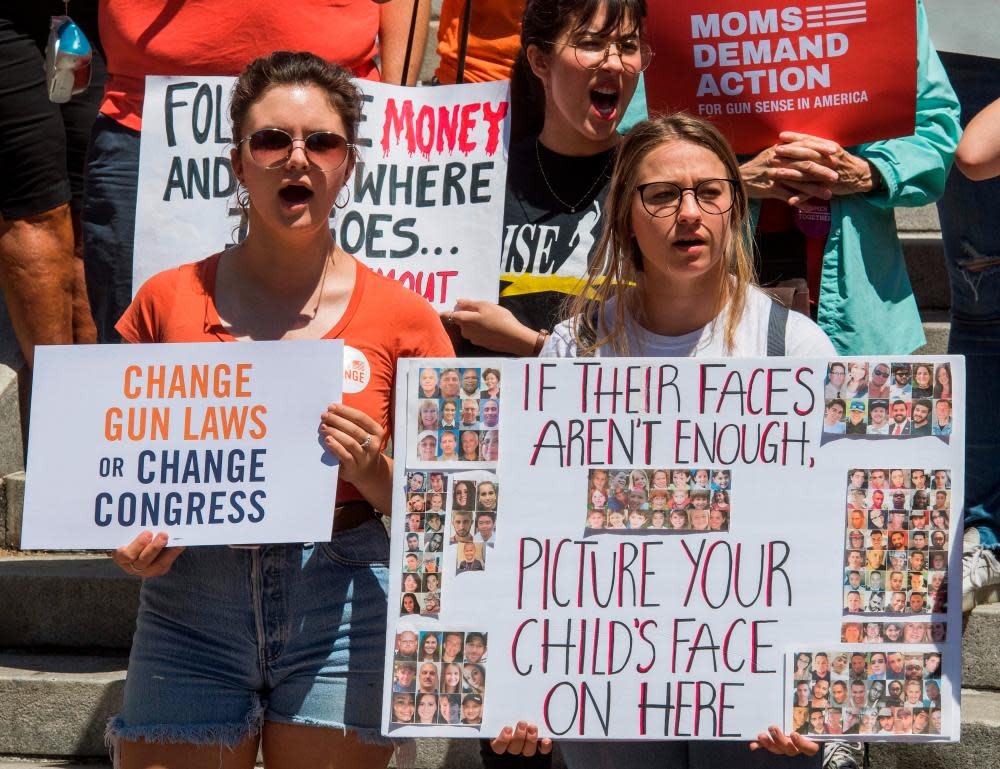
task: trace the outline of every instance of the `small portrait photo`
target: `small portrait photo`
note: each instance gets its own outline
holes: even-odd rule
[[[929,623],[915,622],[904,622],[903,629],[903,643],[908,644],[928,643],[928,635]]]
[[[887,535],[885,531],[881,529],[866,529],[866,546],[871,549],[878,550],[884,550],[887,543]]]
[[[483,695],[485,692],[485,670],[483,666],[476,663],[466,662],[463,667],[463,693],[473,693]]]
[[[845,433],[851,435],[863,435],[867,433],[868,422],[867,417],[867,403],[863,400],[850,400]]]
[[[792,709],[792,731],[801,734],[808,734],[808,718],[809,710],[808,706],[803,707],[795,705]]]
[[[886,588],[891,592],[898,592],[906,589],[906,572],[895,570],[887,572],[886,583]]]
[[[400,614],[402,616],[413,615],[417,615],[421,613],[421,607],[417,592],[405,592],[402,596]]]
[[[695,469],[692,476],[691,488],[698,490],[711,490],[710,470],[706,468],[702,468],[698,469]]]
[[[813,707],[809,709],[809,719],[806,734],[815,735],[826,735],[825,718],[825,709],[821,707]]]
[[[868,395],[868,364],[861,362],[851,362],[848,367],[847,379],[840,397],[847,399],[865,399]]]
[[[406,513],[404,529],[407,533],[422,533],[424,529],[424,517],[422,513],[415,511]]]
[[[419,533],[413,532],[405,533],[406,551],[409,552],[413,552],[419,555],[421,550],[421,537]]]
[[[392,715],[391,719],[392,723],[401,724],[408,724],[413,722],[415,708],[414,699],[414,694],[394,691],[392,695]]]
[[[888,531],[888,541],[889,547],[892,552],[900,552],[907,549],[908,539],[908,531],[899,529],[894,529],[890,528]],[[892,525],[892,521],[890,517],[890,526]],[[905,513],[902,514],[905,520]]]
[[[941,667],[942,657],[940,652],[935,651],[923,654],[923,677],[928,679],[939,678],[941,674]]]
[[[649,479],[645,471],[638,469],[633,469],[629,475],[629,482],[628,491],[641,491],[645,495],[649,487]]]
[[[921,572],[925,570],[927,561],[926,554],[925,552],[916,550],[910,550],[908,556],[908,567],[911,572]]]
[[[489,430],[497,429],[499,427],[500,411],[500,404],[498,399],[480,399],[480,412],[482,428]]]
[[[417,443],[417,457],[420,462],[433,462],[437,460],[438,448],[438,438],[436,433],[426,431],[418,434]]]
[[[861,642],[862,638],[862,623],[858,622],[844,622],[842,625],[842,634],[841,641],[844,643],[856,644]]]
[[[424,598],[424,604],[420,614],[423,616],[437,617],[441,607],[440,592],[432,592],[426,594]]]
[[[897,622],[888,622],[883,625],[882,631],[886,643],[902,643],[903,639],[903,627],[901,623]]]
[[[626,512],[622,509],[613,509],[608,512],[606,525],[605,526],[606,529],[626,529]]]
[[[924,704],[923,690],[924,688],[922,679],[913,680],[908,678],[903,685],[903,700],[902,707],[915,708],[922,707]]]
[[[910,434],[911,425],[910,416],[910,410],[911,402],[907,400],[897,399],[893,399],[890,404],[889,408],[890,428],[888,434],[892,436],[906,436]]]
[[[462,698],[462,707],[460,724],[469,725],[482,726],[483,697],[481,695],[472,693],[473,694],[465,694]]]
[[[933,507],[932,510],[938,510],[948,512],[950,508],[950,502],[949,498],[950,492],[942,489],[942,490],[933,490],[932,503]]]
[[[870,372],[870,378],[867,396],[870,399],[876,399],[887,400],[890,396],[890,383],[891,373],[890,366],[886,363],[882,362],[878,362],[872,365]]]
[[[476,485],[474,481],[462,480],[456,480],[453,485],[452,500],[452,511],[471,511],[475,509],[476,489]]]
[[[845,397],[846,383],[846,367],[844,363],[835,361],[829,364],[827,374],[825,380],[825,397],[828,401],[831,399],[841,399]]]
[[[440,410],[441,414],[440,421],[440,428],[445,429],[457,430],[459,426],[458,413],[459,405],[457,399],[442,399],[440,402]]]
[[[480,388],[480,370],[477,368],[463,368],[461,371],[461,398],[474,398],[478,399]]]
[[[438,435],[438,457],[439,461],[458,461],[460,458],[457,450],[458,444],[458,435],[456,430],[452,429],[441,429]]]
[[[863,571],[865,562],[863,549],[855,549],[853,550],[848,550],[845,554],[845,567],[852,570]]]
[[[949,399],[938,399],[933,402],[932,435],[937,436],[950,436],[952,431],[952,416],[953,412],[952,401]]]
[[[460,694],[463,680],[462,662],[455,662],[441,664],[440,678],[441,682],[441,692],[447,694]]]
[[[855,490],[859,489],[863,490],[867,489],[868,478],[868,474],[866,470],[858,468],[854,468],[849,471],[848,476],[848,486],[849,490]]]
[[[912,402],[911,409],[911,422],[910,435],[915,437],[928,436],[932,435],[932,426],[931,422],[933,405],[930,399],[916,399]]]
[[[932,488],[936,491],[950,489],[950,471],[946,469],[934,469],[932,476]]]
[[[889,419],[889,399],[869,399],[868,406],[869,419],[868,423],[867,434],[872,435],[888,435],[890,431],[891,425]]]
[[[444,533],[440,531],[429,531],[424,533],[425,539],[424,548],[427,553],[439,553],[443,552],[444,542]]]
[[[403,569],[404,573],[416,574],[422,572],[421,552],[407,552],[404,556]]]
[[[886,497],[889,492],[880,488],[870,488],[867,497],[867,505],[870,510],[882,510],[886,509],[887,501]]]
[[[907,595],[907,605],[906,614],[924,614],[929,613],[930,609],[927,599],[926,593],[919,591],[909,591]]]
[[[825,716],[825,728],[823,733],[829,735],[841,735],[844,733],[843,720],[843,709],[836,707],[829,707],[824,710]]]
[[[482,370],[482,388],[480,392],[480,398],[500,399],[500,383],[501,375],[499,369],[493,368],[487,368]]]
[[[928,612],[938,614],[947,612],[947,592],[945,591],[935,593],[929,592],[927,597],[928,603]]]
[[[444,515],[446,506],[446,494],[442,492],[427,492],[425,495],[425,513],[429,513],[433,512],[439,516]]]
[[[864,580],[869,591],[878,592],[883,591],[885,588],[884,572],[880,570],[868,570],[865,575]]]
[[[403,593],[421,593],[421,575],[413,573],[404,573],[401,579]]]
[[[411,661],[396,661],[393,666],[393,679],[392,690],[395,692],[414,692],[416,688],[416,663]]]
[[[691,471],[685,468],[679,468],[671,470],[671,490],[683,490],[686,492],[690,489],[691,483]]]
[[[444,368],[438,370],[439,382],[439,397],[443,399],[458,399],[460,396],[460,377],[459,370],[455,368]]]
[[[909,546],[910,551],[915,550],[926,551],[929,546],[928,535],[926,530],[920,529],[915,530],[911,530],[909,536],[910,539]]]
[[[905,571],[907,567],[907,554],[904,549],[894,548],[889,552],[888,559],[888,568],[892,571]],[[891,532],[890,534],[890,542],[891,540]]]
[[[480,481],[476,486],[475,510],[481,511],[496,512],[498,505],[498,495],[499,491],[498,484],[494,481]]]
[[[885,529],[887,525],[887,517],[884,510],[879,509],[874,509],[868,512],[868,528],[875,530],[876,529]]]
[[[907,363],[891,363],[891,369],[890,392],[890,400],[901,399],[910,399],[912,394],[912,377],[911,364]]]
[[[424,399],[419,402],[418,406],[417,429],[420,431],[428,431],[432,432],[438,430],[440,425],[440,408],[438,400]]]
[[[710,531],[710,511],[704,508],[692,507],[688,512],[690,523],[690,530],[695,531]]]
[[[936,571],[946,570],[948,568],[947,563],[947,551],[930,551],[929,568]]]
[[[840,398],[833,398],[826,401],[823,424],[823,432],[830,434],[846,434],[846,429],[845,415],[846,413],[846,405],[844,400]]]
[[[440,399],[439,380],[438,370],[434,368],[420,368],[418,376],[418,380],[417,397],[423,399]]]
[[[728,507],[724,510],[714,507],[710,510],[709,517],[709,529],[712,531],[728,531],[729,524]],[[654,528],[651,524],[651,528]]]
[[[485,567],[485,558],[482,544],[469,541],[460,544],[456,549],[456,573],[479,571],[484,571]]]
[[[589,529],[600,530],[606,528],[606,512],[599,509],[590,509],[587,514],[586,528]]]
[[[487,658],[487,634],[479,632],[468,632],[465,638],[464,658],[466,662],[479,664],[485,662]]]
[[[425,552],[422,565],[422,572],[425,574],[440,574],[440,555],[433,552]]]
[[[928,399],[932,397],[934,389],[933,374],[933,365],[929,363],[922,362],[912,364],[912,370],[911,397],[914,399]]]
[[[425,491],[426,473],[422,471],[409,471],[406,475],[407,478],[406,489],[407,493],[421,492]]]
[[[921,529],[925,530],[929,528],[930,520],[929,511],[925,509],[912,509],[909,518],[909,528],[912,530]]]
[[[728,491],[731,486],[731,472],[728,470],[714,470],[712,473],[711,487],[713,491]]]
[[[812,670],[813,654],[806,652],[797,652],[795,659],[795,668],[793,672],[793,680],[812,680]]]
[[[495,546],[496,514],[497,513],[485,510],[476,511],[475,518],[475,533],[473,538],[474,542],[480,543],[490,547]]]
[[[460,430],[479,430],[481,426],[479,410],[480,408],[480,402],[478,398],[463,398],[460,404],[460,421],[459,426]]]
[[[867,613],[881,614],[884,610],[884,593],[880,591],[869,590],[866,604],[864,608]]]
[[[929,734],[929,711],[925,708],[915,708],[913,711],[913,717],[912,734]]]
[[[947,571],[938,570],[926,572],[926,583],[928,592],[936,593],[939,592],[945,592],[947,587]]]
[[[418,647],[418,635],[416,631],[410,630],[402,630],[396,634],[395,641],[394,660],[414,662],[417,661]]]
[[[439,697],[438,708],[439,710],[437,723],[453,725],[459,722],[461,706],[460,705],[461,694],[441,694]]]
[[[473,522],[473,512],[458,510],[453,510],[451,518],[452,522],[452,533],[450,539],[450,544],[467,543],[473,542],[472,528]]]
[[[888,491],[889,511],[908,511],[910,508],[909,502],[910,498],[908,490],[896,488]]]
[[[479,460],[485,462],[494,462],[498,461],[499,455],[499,431],[494,429],[481,431],[480,437]]]
[[[436,631],[422,631],[419,635],[419,642],[418,661],[423,662],[438,662],[440,659],[441,645],[441,633]]]
[[[909,488],[916,490],[925,490],[929,489],[930,479],[925,469],[916,468],[909,471]]]
[[[844,594],[844,608],[847,614],[860,614],[864,612],[865,608],[865,599],[866,591],[862,590],[856,590],[845,587]]]
[[[660,469],[655,469],[650,472],[650,486],[651,490],[669,490],[670,486],[670,478],[668,470],[664,468],[658,468]]]
[[[813,654],[810,674],[810,678],[814,680],[830,680],[829,654],[822,652],[817,652]]]
[[[648,494],[648,505],[650,511],[657,511],[666,512],[670,507],[671,491],[664,489],[651,489]],[[726,492],[719,492],[724,494]]]
[[[438,665],[435,661],[429,660],[418,662],[417,677],[417,692],[424,692],[437,693],[439,690],[439,676]]]
[[[923,510],[929,510],[931,503],[931,491],[924,489],[914,490],[911,500],[911,508],[918,511]]]
[[[480,433],[476,430],[470,429],[460,431],[460,453],[459,460],[468,462],[476,462],[480,461]]]
[[[456,631],[444,631],[442,637],[442,647],[441,660],[446,663],[463,662],[464,640],[464,633]],[[450,691],[443,688],[442,691]]]
[[[438,700],[438,695],[430,692],[418,692],[416,695],[416,710],[414,723],[422,725],[433,725],[437,723]]]
[[[898,591],[889,591],[889,604],[886,611],[893,614],[903,614],[907,612],[907,595],[905,591],[902,590]]]
[[[924,672],[924,655],[921,653],[906,653],[904,656],[904,678],[908,680],[921,680],[925,677]]]
[[[872,490],[876,489],[886,491],[888,488],[888,469],[880,468],[876,468],[869,471],[869,489]]]
[[[428,593],[435,592],[439,592],[441,588],[441,575],[437,573],[431,573],[423,575],[423,588],[422,592]]]
[[[926,572],[912,571],[907,573],[909,578],[908,590],[913,591],[926,591]]]

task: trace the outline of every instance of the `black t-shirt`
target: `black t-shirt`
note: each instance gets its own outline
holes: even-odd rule
[[[511,146],[509,154],[501,261],[501,290],[500,305],[510,309],[519,321],[530,328],[551,330],[560,320],[560,306],[568,294],[580,292],[601,233],[604,207],[613,165],[613,149],[588,157],[568,157],[548,150],[534,137],[528,137]]]

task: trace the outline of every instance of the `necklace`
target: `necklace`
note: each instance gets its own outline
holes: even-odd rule
[[[553,198],[571,213],[575,213],[580,204],[590,196],[597,186],[600,181],[604,178],[614,156],[613,152],[609,153],[609,156],[603,168],[587,191],[573,204],[566,202],[556,193],[548,179],[541,159],[539,146],[540,144],[539,140],[536,136],[535,144],[536,158],[541,175],[549,191]]]

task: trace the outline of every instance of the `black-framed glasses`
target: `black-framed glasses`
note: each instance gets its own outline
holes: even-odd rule
[[[584,69],[593,70],[600,69],[612,54],[611,49],[613,45],[616,50],[614,55],[618,56],[625,71],[634,75],[644,71],[650,64],[653,54],[652,49],[645,43],[636,38],[627,38],[623,40],[609,41],[599,38],[585,38],[576,43],[544,41],[551,45],[558,45],[572,48],[578,64]]]
[[[263,128],[245,137],[237,144],[237,148],[246,143],[253,160],[267,169],[275,169],[287,164],[296,142],[302,142],[305,154],[308,162],[323,171],[334,171],[344,163],[354,146],[344,137],[334,132],[321,131],[312,133],[301,139],[296,139],[284,130],[277,128]]]
[[[707,214],[721,214],[730,210],[734,204],[736,180],[730,179],[706,179],[691,187],[681,187],[671,182],[649,182],[636,187],[643,206],[650,215],[656,217],[667,217],[679,210],[685,192],[691,191],[699,208]]]

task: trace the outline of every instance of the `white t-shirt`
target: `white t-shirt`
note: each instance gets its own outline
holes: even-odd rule
[[[629,319],[628,324],[629,348],[636,357],[765,357],[767,353],[767,336],[770,311],[773,300],[757,288],[751,287],[748,291],[742,317],[736,331],[733,349],[726,351],[724,333],[728,307],[704,327],[680,336],[665,336],[653,333]],[[785,355],[792,357],[831,357],[837,353],[827,335],[810,319],[801,313],[789,311],[785,339]],[[540,357],[577,357],[577,348],[573,333],[573,320],[568,320],[557,325],[543,347]],[[605,321],[610,324],[614,317],[614,299],[605,306]],[[595,355],[614,355],[609,348],[603,347]]]

